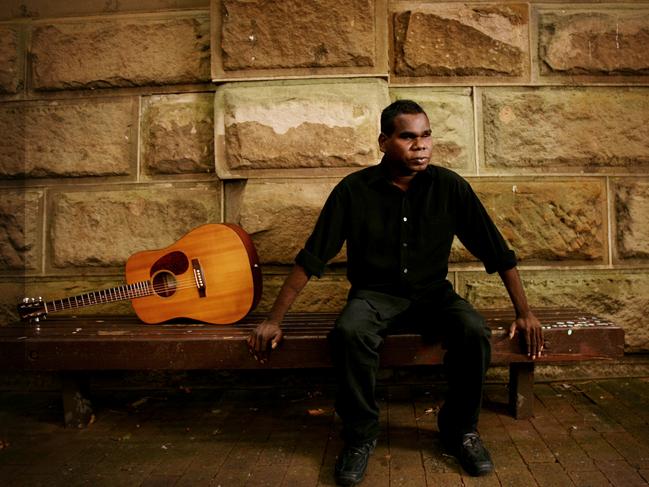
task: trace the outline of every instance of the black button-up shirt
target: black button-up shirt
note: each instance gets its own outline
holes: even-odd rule
[[[447,286],[448,261],[454,234],[458,237],[468,250],[483,262],[487,273],[510,269],[516,265],[515,253],[509,248],[468,182],[450,170],[432,165],[412,179],[408,191],[404,192],[390,182],[386,165],[382,162],[349,175],[339,182],[328,197],[310,237],[296,258],[296,262],[304,267],[308,275],[321,276],[327,262],[339,252],[344,242],[347,242],[347,275],[353,290],[371,290],[412,299],[422,299]]]

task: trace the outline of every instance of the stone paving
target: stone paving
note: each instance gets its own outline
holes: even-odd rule
[[[95,391],[96,420],[86,430],[65,429],[62,425],[59,397],[52,393],[0,392],[0,485],[5,486],[291,486],[332,486],[332,468],[341,445],[331,391],[316,386],[312,389],[190,389],[118,392]],[[636,378],[536,384],[535,418],[516,421],[505,412],[506,387],[500,383],[488,386],[479,428],[496,464],[496,472],[480,479],[464,475],[456,460],[441,450],[435,420],[444,386],[382,387],[382,436],[370,463],[363,486],[649,486],[649,379]]]

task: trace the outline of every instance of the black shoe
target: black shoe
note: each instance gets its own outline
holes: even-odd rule
[[[460,463],[467,473],[473,476],[478,476],[485,475],[492,472],[494,467],[488,451],[484,446],[480,437],[476,432],[464,434],[460,437],[459,441],[452,445],[452,452],[458,459]]]
[[[472,476],[478,476],[487,474],[493,471],[494,467],[488,451],[484,446],[477,432],[471,432],[464,434],[458,433],[458,429],[453,427],[453,423],[450,419],[450,413],[444,404],[438,414],[438,426],[442,442],[452,455],[457,457],[464,469]]]
[[[345,445],[339,456],[335,466],[335,479],[338,485],[345,486],[351,486],[358,483],[363,479],[370,454],[374,451],[377,441],[377,439],[357,445]]]

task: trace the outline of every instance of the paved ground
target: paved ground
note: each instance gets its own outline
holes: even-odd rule
[[[57,395],[44,393],[0,393],[0,485],[7,486],[261,486],[333,486],[332,468],[341,445],[330,392],[304,390],[184,390],[170,392],[95,393],[96,420],[87,430],[67,430],[60,425],[61,411]],[[530,420],[514,420],[504,412],[505,385],[489,385],[480,428],[496,464],[496,473],[479,479],[464,476],[455,459],[444,454],[440,448],[435,421],[442,387],[422,388],[388,388],[382,391],[383,435],[372,459],[363,486],[622,486],[649,485],[649,378],[544,384],[537,384],[536,417]]]

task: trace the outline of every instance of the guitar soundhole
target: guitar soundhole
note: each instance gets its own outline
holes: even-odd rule
[[[177,282],[175,277],[171,272],[161,271],[153,276],[152,280],[155,293],[162,297],[169,297],[173,295],[176,291],[177,287]]]

